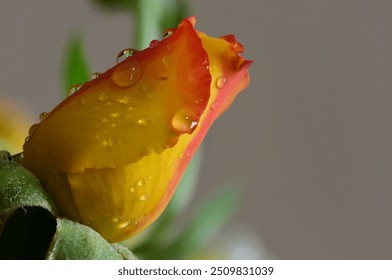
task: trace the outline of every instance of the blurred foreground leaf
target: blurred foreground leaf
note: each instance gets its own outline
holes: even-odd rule
[[[185,227],[177,237],[171,240],[162,240],[155,242],[146,243],[134,250],[134,253],[143,259],[185,259],[190,258],[199,250],[214,238],[222,227],[231,219],[237,208],[239,200],[239,195],[238,188],[224,188],[199,206],[197,211],[186,225]],[[151,234],[151,238],[154,240],[155,236]]]

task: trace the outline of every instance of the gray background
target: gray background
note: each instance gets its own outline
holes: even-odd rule
[[[246,49],[245,56],[255,61],[251,68],[251,84],[223,117],[218,120],[206,138],[204,146],[204,161],[195,204],[216,188],[235,181],[243,188],[242,206],[232,224],[241,226],[239,236],[253,232],[269,251],[268,257],[287,259],[374,259],[392,258],[391,153],[392,133],[390,124],[392,99],[391,91],[392,55],[392,1],[351,0],[341,1],[292,0],[250,1],[227,0],[201,1],[189,1],[198,20],[197,27],[213,36],[235,33]],[[88,57],[95,71],[103,71],[112,65],[118,51],[130,46],[130,37],[133,21],[126,13],[110,14],[91,8],[88,1],[21,1],[1,0],[0,8],[0,91],[17,100],[37,118],[40,112],[49,110],[60,101],[60,67],[65,44],[72,30],[80,29],[85,38]]]

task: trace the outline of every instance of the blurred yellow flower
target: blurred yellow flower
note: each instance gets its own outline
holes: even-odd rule
[[[6,150],[13,154],[18,153],[22,151],[24,142],[26,137],[26,133],[29,129],[30,119],[23,108],[10,100],[0,95],[0,150]]]

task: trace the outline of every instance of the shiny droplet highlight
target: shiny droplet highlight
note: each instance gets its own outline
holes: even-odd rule
[[[120,52],[119,53],[116,58],[116,62],[117,64],[120,63],[129,57],[132,56],[138,52],[138,50],[130,48],[126,48],[128,49],[125,49]]]
[[[48,113],[44,112],[42,112],[39,116],[39,118],[41,121],[45,119],[47,117]]]
[[[183,112],[179,112],[173,117],[172,121],[172,125],[175,130],[182,133],[192,133],[196,128],[198,123],[197,120]]]
[[[157,46],[158,45],[160,41],[158,40],[152,40],[149,44],[149,48],[153,48]]]
[[[90,80],[93,80],[97,78],[102,74],[98,72],[96,72],[92,74],[91,73]]]
[[[221,89],[225,86],[226,80],[224,77],[218,77],[216,81],[216,84],[217,88]]]
[[[132,61],[125,62],[121,65],[117,67],[113,73],[111,78],[113,82],[117,85],[121,87],[129,87],[133,85],[139,81],[143,74],[143,72],[140,64],[139,61],[135,60],[130,60]]]
[[[72,86],[67,93],[68,96],[70,96],[79,90],[82,86],[78,84],[73,86]]]
[[[166,38],[172,35],[175,31],[175,29],[173,28],[169,28],[167,29],[162,33],[162,37],[165,38]]]
[[[213,110],[217,108],[218,104],[218,102],[214,102],[215,103],[212,103],[210,108],[212,109],[210,110]]]
[[[151,117],[145,116],[143,117],[142,117],[137,120],[137,124],[140,126],[144,126],[148,125],[151,120]]]

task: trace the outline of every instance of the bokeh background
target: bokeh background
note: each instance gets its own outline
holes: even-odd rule
[[[197,27],[213,36],[235,33],[245,47],[245,57],[255,60],[250,70],[251,83],[248,89],[239,96],[231,109],[217,121],[207,136],[204,145],[203,165],[196,195],[190,209],[215,189],[235,184],[242,189],[241,205],[234,220],[220,234],[222,243],[234,239],[254,249],[253,258],[306,259],[392,259],[392,253],[392,152],[391,110],[392,106],[392,30],[392,1],[370,0],[321,1],[313,0],[218,0],[203,1],[190,0],[189,4],[198,21]],[[50,0],[28,1],[0,0],[0,92],[25,107],[37,121],[40,112],[49,111],[62,99],[61,69],[66,43],[73,31],[78,31],[84,38],[89,60],[94,71],[103,71],[113,65],[118,51],[132,45],[131,39],[134,22],[128,13],[109,13],[93,7],[91,1],[56,1]]]

